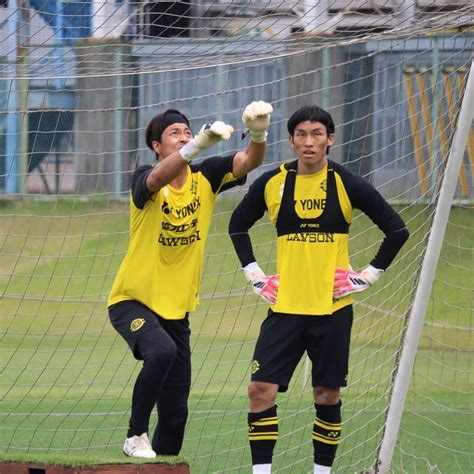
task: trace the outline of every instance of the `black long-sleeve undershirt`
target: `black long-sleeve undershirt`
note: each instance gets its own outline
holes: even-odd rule
[[[340,175],[352,206],[360,210],[367,215],[378,228],[383,232],[385,236],[376,254],[369,264],[379,269],[386,270],[392,262],[399,251],[408,238],[409,233],[402,219],[373,186],[363,178],[351,172],[341,165],[330,161],[334,171]],[[265,201],[265,188],[269,180],[281,171],[277,168],[262,175],[253,183],[245,197],[233,212],[229,225],[229,233],[242,267],[256,260],[248,231],[264,214],[267,209]]]

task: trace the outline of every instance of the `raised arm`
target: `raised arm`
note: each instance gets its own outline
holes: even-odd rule
[[[250,142],[248,146],[245,150],[240,151],[235,155],[232,170],[234,177],[239,178],[247,174],[254,169],[262,164],[266,150],[266,146],[267,130],[270,123],[271,114],[273,110],[271,105],[263,101],[256,101],[248,105],[243,113],[242,118],[245,128],[250,133]]]
[[[192,159],[196,158],[199,154],[215,145],[221,141],[229,139],[233,131],[233,127],[220,121],[217,121],[212,124],[204,125],[196,136],[186,143],[179,149],[160,161],[148,175],[146,182],[147,189],[152,193],[157,191],[168,184],[173,181]]]

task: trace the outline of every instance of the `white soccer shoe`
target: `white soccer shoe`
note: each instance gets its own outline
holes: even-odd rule
[[[134,436],[126,439],[123,448],[123,452],[128,456],[138,458],[155,458],[157,454],[153,451],[146,432],[141,435],[139,436]]]

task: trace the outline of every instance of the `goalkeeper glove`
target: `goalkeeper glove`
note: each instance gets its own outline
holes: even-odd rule
[[[217,121],[211,124],[204,124],[197,135],[195,135],[193,139],[182,147],[179,151],[182,157],[188,162],[199,155],[202,152],[215,145],[221,141],[229,139],[234,130],[232,126],[228,125],[221,121]]]
[[[265,300],[268,304],[274,304],[276,300],[279,282],[279,275],[274,275],[268,276],[264,273],[256,262],[252,262],[243,268],[244,273],[247,280],[255,293]]]
[[[333,292],[333,296],[335,300],[340,299],[353,293],[364,291],[374,284],[380,277],[383,271],[370,265],[359,273],[354,271],[350,268],[347,270],[340,268],[336,268]]]
[[[270,119],[273,109],[271,105],[263,101],[254,101],[246,107],[243,113],[242,118],[245,127],[249,132],[252,141],[256,143],[262,143],[266,141],[267,133],[267,129],[270,123]]]

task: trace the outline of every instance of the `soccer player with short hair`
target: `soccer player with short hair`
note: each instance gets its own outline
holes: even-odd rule
[[[270,474],[274,446],[278,438],[277,393],[286,391],[296,366],[306,351],[312,363],[312,386],[316,414],[312,434],[314,453],[314,473],[329,473],[334,461],[342,427],[340,388],[347,385],[350,338],[353,317],[352,294],[366,289],[375,283],[392,262],[409,235],[402,219],[371,184],[342,165],[328,159],[327,155],[334,142],[335,127],[331,115],[317,106],[305,106],[296,111],[288,121],[289,143],[298,158],[263,174],[250,186],[249,191],[234,211],[230,221],[229,232],[246,277],[255,292],[270,304],[268,315],[262,324],[254,353],[248,392],[250,405],[248,418],[250,447],[254,474]],[[368,266],[359,273],[351,270],[348,249],[349,229],[354,209],[360,209],[378,226],[385,236],[376,254]],[[256,262],[248,231],[266,212],[277,230],[277,275],[267,276]]]
[[[231,136],[234,128],[220,121],[204,126],[194,138],[187,117],[178,110],[170,109],[154,117],[146,128],[146,143],[156,156],[157,164],[137,167],[132,178],[130,202],[130,240],[127,253],[116,276],[108,301],[109,316],[112,324],[129,345],[135,358],[144,362],[134,385],[128,433],[123,448],[125,455],[141,458],[153,458],[157,455],[178,455],[182,445],[188,413],[188,399],[191,382],[191,360],[189,314],[197,305],[205,243],[217,194],[234,186],[244,184],[247,173],[262,164],[266,148],[266,139],[272,108],[270,104],[260,101],[248,104],[241,118],[251,135],[247,148],[229,156],[208,158],[198,163],[193,161],[199,154]],[[158,422],[151,444],[148,437],[150,416],[155,404],[158,411]]]

